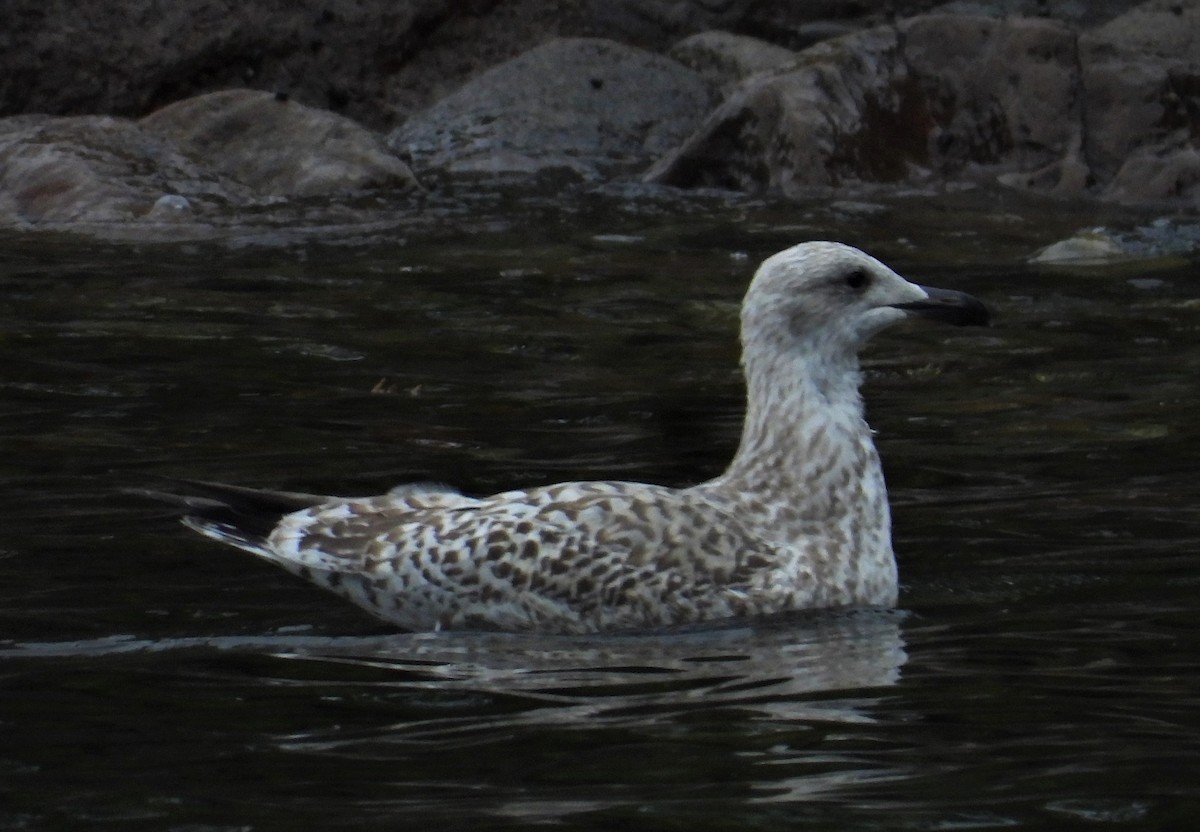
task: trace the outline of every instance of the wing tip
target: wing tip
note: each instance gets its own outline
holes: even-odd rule
[[[180,519],[183,525],[207,538],[251,553],[272,560],[276,560],[274,553],[267,545],[267,541],[264,537],[250,533],[244,529],[229,523],[219,521],[188,513]]]

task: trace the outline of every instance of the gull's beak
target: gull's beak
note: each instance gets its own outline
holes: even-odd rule
[[[985,306],[977,299],[965,293],[922,286],[920,287],[927,295],[926,299],[892,305],[893,307],[918,316],[957,326],[987,326],[990,322],[990,314]]]

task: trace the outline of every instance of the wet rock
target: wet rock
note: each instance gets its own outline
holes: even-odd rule
[[[1070,237],[1056,242],[1036,252],[1029,260],[1033,263],[1063,265],[1068,266],[1106,264],[1129,260],[1169,260],[1187,262],[1200,254],[1200,225],[1193,221],[1164,217],[1147,224],[1121,230],[1103,227],[1097,227],[1079,231]]]
[[[452,176],[526,176],[551,172],[581,179],[595,179],[635,169],[674,146],[696,126],[706,111],[710,100],[704,83],[696,73],[667,58],[609,40],[580,38],[553,40],[491,69],[408,121],[388,137],[388,145],[409,160],[419,175],[436,172]]]
[[[258,195],[307,196],[342,193],[369,188],[409,189],[419,187],[409,168],[387,149],[381,136],[344,117],[260,91],[240,89],[207,94],[172,104],[142,119],[139,124],[147,132],[173,142],[198,164],[249,187]]]
[[[27,116],[0,120],[0,224],[19,225],[128,222],[145,218],[159,221],[176,217],[181,213],[168,211],[162,197],[184,199],[189,211],[211,209],[250,198],[249,190],[193,163],[170,142],[148,133],[131,121],[103,116],[58,117]]]
[[[672,46],[668,53],[669,57],[699,73],[709,84],[712,89],[727,93],[735,84],[755,74],[784,68],[796,61],[796,52],[752,37],[721,31],[706,31],[686,38]]]
[[[186,198],[177,194],[164,194],[154,202],[146,216],[152,220],[163,221],[172,221],[190,217],[193,207],[190,201]]]
[[[1103,227],[1080,232],[1073,237],[1058,241],[1039,250],[1029,259],[1029,263],[1042,264],[1092,265],[1107,262],[1117,259],[1123,259],[1126,255],[1119,243]]]

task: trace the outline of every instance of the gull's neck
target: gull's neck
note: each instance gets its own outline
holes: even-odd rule
[[[720,478],[730,486],[790,501],[812,519],[821,519],[837,508],[822,509],[823,493],[840,490],[848,468],[852,474],[867,474],[863,465],[878,464],[870,439],[870,430],[864,419],[860,390],[861,374],[856,356],[838,359],[792,349],[784,351],[749,351],[746,357],[747,409],[740,445],[726,473]],[[863,446],[871,447],[870,459],[863,459]]]
[[[799,559],[821,559],[840,580],[829,583],[829,604],[894,604],[896,588],[895,566],[890,537],[890,517],[881,465],[863,411],[857,355],[832,359],[794,348],[786,350],[747,350],[745,362],[748,407],[740,445],[727,471],[696,489],[754,520],[775,544],[798,553]]]

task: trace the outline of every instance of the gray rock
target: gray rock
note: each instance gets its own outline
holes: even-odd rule
[[[686,35],[713,29],[752,35],[791,49],[807,48],[816,39],[930,10],[931,0],[819,0],[503,0],[247,0],[234,4],[221,0],[124,0],[114,3],[81,3],[76,0],[4,0],[0,14],[0,113],[113,114],[138,117],[174,101],[219,89],[245,87],[288,92],[294,100],[346,115],[374,129],[389,129],[484,69],[511,58],[554,36],[602,36],[659,52]],[[1043,14],[1091,26],[1137,4],[1132,0],[987,0],[968,5],[997,14]]]
[[[759,3],[681,0],[470,0],[245,0],[123,0],[111,3],[80,3],[75,0],[5,0],[0,6],[0,113],[107,114],[140,117],[177,100],[227,88],[246,87],[289,93],[293,100],[348,116],[373,129],[388,130],[481,72],[557,36],[607,36],[656,50],[693,31],[727,25],[762,32],[774,19],[805,20],[812,13],[784,0]],[[842,2],[853,13],[859,4]]]
[[[1127,11],[1138,4],[1138,0],[953,0],[930,9],[921,10],[945,14],[1003,17],[1041,17],[1069,24],[1076,28],[1086,28],[1099,25]]]
[[[693,130],[709,107],[709,96],[701,77],[674,61],[636,48],[601,39],[555,39],[487,71],[389,134],[388,144],[421,174],[431,170],[450,175],[525,176],[545,172],[563,172],[574,178],[594,179],[636,169],[674,146]]]
[[[412,188],[416,184],[406,166],[387,151],[378,135],[339,116],[275,99],[267,93],[240,90],[203,96],[177,103],[138,122],[105,116],[21,116],[0,120],[0,223],[14,225],[193,222],[268,202],[270,197],[328,194],[369,187]]]
[[[60,0],[6,0],[0,26],[0,112],[142,114],[200,92],[243,86],[290,92],[290,100],[330,108],[378,129],[419,112],[390,137],[417,162],[449,175],[527,177],[552,171],[583,180],[618,175],[658,158],[651,181],[743,188],[778,187],[788,191],[858,182],[930,185],[995,177],[1009,186],[1062,195],[1089,193],[1124,202],[1167,200],[1200,203],[1200,0],[961,0],[925,17],[893,21],[934,5],[925,0],[869,4],[847,0],[807,3],[734,0],[382,0],[219,3],[212,0],[134,0],[113,4],[81,4]],[[304,145],[302,154],[255,131],[256,122],[291,111],[247,97],[220,116],[191,101],[170,120],[159,113],[155,135],[99,122],[10,122],[0,128],[0,156],[17,167],[2,170],[0,208],[3,216],[139,217],[141,222],[206,216],[218,206],[248,204],[268,193],[325,194],[362,186],[411,187],[412,181],[374,138],[323,113],[306,124],[281,118],[274,128]],[[731,97],[711,115],[696,99],[697,80],[666,59],[624,46],[610,82],[586,72],[582,58],[556,57],[562,78],[517,71],[551,37],[582,34],[620,38],[656,50],[707,28],[726,31],[681,41],[677,51]],[[610,89],[591,95],[568,82],[573,71]],[[225,129],[238,136],[232,153],[214,150]],[[801,44],[850,31],[787,60]],[[889,21],[891,37],[858,28]],[[960,15],[968,9],[990,18],[988,24]]]
[[[1193,221],[1162,217],[1148,224],[1122,230],[1100,227],[1081,230],[1070,237],[1056,242],[1040,250],[1028,259],[1033,263],[1073,266],[1105,265],[1133,259],[1143,260],[1175,261],[1182,264],[1192,261],[1200,251],[1200,225]]]
[[[752,37],[721,31],[707,31],[687,37],[671,47],[668,56],[700,74],[714,90],[727,92],[736,84],[755,74],[778,70],[794,63],[798,59],[795,52]]]
[[[1102,227],[1079,232],[1074,236],[1051,244],[1041,249],[1028,259],[1030,263],[1041,264],[1055,264],[1088,265],[1105,263],[1124,258],[1126,254],[1115,238]]]
[[[160,220],[165,212],[160,199],[173,196],[186,200],[190,209],[210,209],[249,199],[248,190],[194,164],[170,142],[150,134],[128,120],[102,116],[59,117],[27,116],[0,120],[0,223],[11,225],[94,223],[124,223],[143,219]]]
[[[1130,153],[1110,183],[1105,187],[1104,195],[1118,202],[1133,203],[1181,199],[1200,207],[1200,151],[1192,141],[1180,140],[1176,146],[1170,141],[1158,142],[1138,148]]]
[[[248,86],[289,92],[292,97],[382,127],[387,116],[383,100],[388,71],[415,47],[424,32],[457,15],[455,0],[291,0],[249,0],[235,4],[220,0],[127,0],[117,3],[80,3],[69,0],[4,0],[0,26],[0,112],[41,112],[55,114],[105,113],[139,117],[171,102],[213,90]]]
[[[749,78],[678,148],[649,169],[646,180],[684,187],[779,188],[788,193],[852,183],[935,183],[997,179],[1007,185],[1069,196],[1088,192],[1132,202],[1164,198],[1196,200],[1200,192],[1200,63],[1200,0],[1152,0],[1081,38],[1066,25],[1045,19],[926,15],[829,41],[802,52],[793,67]]]
[[[885,22],[891,18],[908,16],[928,10],[931,0],[888,0],[884,2],[864,2],[858,0],[704,0],[587,0],[591,30],[605,36],[660,51],[683,37],[712,30],[751,35],[793,50],[805,48],[821,40]]]
[[[1084,129],[1087,140],[1084,153],[1096,181],[1104,186],[1106,195],[1126,202],[1178,197],[1200,201],[1200,170],[1195,159],[1200,138],[1200,0],[1152,0],[1080,37],[1079,48],[1085,99]]]
[[[901,22],[900,29],[904,43],[903,60],[922,92],[920,98],[930,117],[929,163],[945,175],[954,176],[970,165],[996,165],[1024,170],[1036,169],[1062,158],[1079,120],[1077,63],[1074,31],[1057,22],[1032,18],[1001,20],[977,17],[928,15]]]
[[[914,105],[908,100],[918,93],[900,59],[900,43],[894,28],[881,27],[823,43],[802,52],[797,66],[779,74],[752,77],[720,105],[684,144],[649,170],[646,180],[683,187],[715,187],[753,190],[764,186],[790,192],[812,186],[835,186],[847,179],[897,180],[906,176],[911,159],[924,159],[928,118],[920,118],[910,127],[899,117]]]
[[[151,219],[159,221],[171,221],[189,219],[193,210],[193,206],[187,198],[176,194],[164,194],[157,199],[146,216]]]
[[[419,187],[409,168],[386,148],[381,136],[344,117],[258,91],[240,89],[207,94],[172,104],[142,119],[139,124],[146,132],[174,142],[184,153],[208,169],[250,187],[257,195],[309,196],[378,188],[409,189]]]

